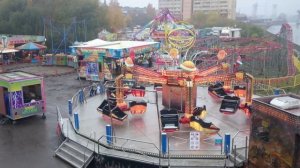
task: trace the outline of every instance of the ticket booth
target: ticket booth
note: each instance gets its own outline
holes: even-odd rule
[[[38,114],[42,114],[42,117],[45,118],[46,102],[44,90],[44,86],[43,77],[38,76],[31,74],[23,72],[10,72],[6,73],[0,74],[0,115],[6,116],[12,120],[16,120]]]

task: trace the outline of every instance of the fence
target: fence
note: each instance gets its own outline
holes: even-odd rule
[[[87,144],[83,144],[87,146],[94,143],[98,146],[98,152],[101,153],[100,146],[109,149],[131,153],[138,154],[145,157],[143,158],[148,158],[149,162],[157,162],[159,159],[159,166],[162,158],[169,163],[173,159],[215,159],[224,161],[224,165],[226,165],[226,158],[225,154],[223,150],[223,137],[217,134],[210,136],[205,135],[201,136],[200,144],[200,148],[197,150],[190,150],[189,146],[190,142],[189,135],[190,131],[178,131],[174,133],[168,133],[168,138],[169,140],[167,153],[162,154],[162,151],[160,146],[161,140],[157,143],[150,143],[153,141],[147,142],[144,137],[140,137],[142,140],[133,139],[121,137],[111,136],[113,143],[108,143],[106,135],[102,135],[98,140],[92,139],[92,135],[85,135],[81,133],[74,129],[74,125],[72,119],[70,119],[71,125],[71,129],[73,129],[77,135],[87,139]],[[73,110],[88,100],[92,86],[88,86],[79,90],[70,100],[72,106],[71,109]],[[238,135],[235,139],[235,144],[240,141],[240,137]],[[216,142],[216,137],[221,140],[221,144]],[[246,144],[242,142],[238,144]],[[158,136],[157,139],[161,139]]]
[[[300,85],[300,74],[294,76],[290,76],[275,78],[264,79],[262,78],[255,78],[255,85],[260,84],[268,85],[269,86],[275,88],[279,88],[283,89],[288,88],[295,87]]]

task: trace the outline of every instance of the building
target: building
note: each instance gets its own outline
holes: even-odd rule
[[[167,8],[168,8],[170,12],[171,12],[174,17],[179,18],[181,19],[182,17],[182,9],[183,3],[181,3],[185,0],[159,0],[159,11],[163,10]]]
[[[200,12],[208,13],[211,12],[217,12],[221,14],[219,15],[226,17],[230,19],[235,19],[236,15],[236,0],[159,0],[159,10],[164,10],[162,9],[168,8],[173,15],[178,18],[185,20],[190,19],[193,13]]]
[[[249,147],[249,168],[255,168],[259,167],[268,168],[281,167],[279,168],[288,167],[300,167],[300,108],[299,110],[300,102],[300,96],[289,94],[291,95],[284,95],[267,97],[257,98],[253,100],[252,109],[252,116],[251,120],[252,124],[251,129]]]

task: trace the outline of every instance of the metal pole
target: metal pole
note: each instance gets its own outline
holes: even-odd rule
[[[111,129],[112,132],[111,135],[114,136],[114,130],[113,125],[112,112],[110,104],[109,95],[107,94],[108,107],[109,109],[110,115]],[[108,90],[107,91],[108,93]]]
[[[183,112],[183,93],[182,95],[183,91],[182,86],[181,88],[181,98],[180,99],[181,103],[180,101],[181,107],[181,112]]]
[[[85,42],[86,40],[86,28],[87,30],[86,24],[86,20],[84,20],[84,31],[85,35],[84,33],[85,37]]]
[[[171,91],[172,93],[170,86],[169,89],[169,97],[168,95],[169,99],[169,110],[171,107]]]
[[[231,151],[233,151],[234,145],[233,147],[234,143],[234,138],[232,138],[232,142]]]
[[[64,26],[64,36],[63,34],[64,38],[63,36],[64,44],[64,52],[66,55],[66,37],[65,24]]]
[[[77,25],[76,16],[74,19],[75,26],[74,29],[75,37],[75,41],[77,41]]]
[[[236,145],[234,145],[234,166],[236,166]]]
[[[52,53],[52,55],[54,50],[53,41],[53,27],[51,19],[50,20],[51,34],[51,41]]]
[[[69,122],[67,122],[67,138],[69,138]],[[69,119],[70,121],[70,116]]]
[[[161,167],[161,142],[162,144],[161,140],[162,142],[161,133],[161,123],[159,110],[158,103],[158,96],[157,91],[155,91],[156,107],[158,120],[159,132],[159,167]]]
[[[2,55],[2,62],[3,68],[3,72],[5,72],[5,68],[3,67],[6,65],[6,61],[4,64],[4,56],[3,52],[6,47],[7,43],[6,45],[7,41],[8,40],[4,40],[8,38],[6,36],[2,36],[2,45],[3,47],[0,54]]]
[[[94,130],[93,134],[94,132],[94,140],[96,140],[96,132]],[[95,149],[95,142],[93,142],[94,144],[94,152],[96,152]]]
[[[170,141],[168,137],[168,168],[170,168],[170,142],[169,144]]]
[[[248,136],[246,136],[246,142],[245,146],[246,144],[245,153],[245,159],[247,163],[248,158],[248,154],[247,156],[248,150]]]

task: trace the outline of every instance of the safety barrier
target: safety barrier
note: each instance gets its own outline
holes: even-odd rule
[[[292,88],[300,85],[300,74],[294,76],[290,76],[275,78],[270,78],[266,79],[262,78],[255,78],[255,85],[257,85],[261,84],[269,86],[275,88],[279,88],[283,89],[288,88]]]
[[[216,144],[214,149],[209,149],[209,148],[186,152],[190,149],[180,149],[176,150],[175,148],[176,144],[172,143],[166,143],[169,144],[167,152],[163,154],[161,147],[153,143],[140,140],[113,136],[113,135],[109,137],[112,138],[112,143],[108,143],[107,138],[109,136],[105,135],[101,136],[98,140],[92,139],[90,135],[86,135],[82,133],[81,134],[77,128],[76,130],[76,124],[74,120],[72,115],[69,116],[69,121],[71,124],[71,129],[78,135],[98,145],[98,153],[104,152],[100,150],[104,148],[107,149],[126,152],[128,153],[137,154],[144,157],[144,158],[148,158],[149,162],[155,163],[159,162],[159,165],[161,165],[161,158],[170,163],[170,159],[215,159],[219,160],[224,161],[224,165],[226,165],[226,157],[222,149],[223,138],[220,136],[221,144]],[[79,90],[70,100],[69,106],[72,111],[82,103],[89,100],[89,90],[92,88],[89,86]],[[215,141],[215,138],[205,137],[200,141],[204,141],[208,143]],[[183,133],[182,131],[178,134]],[[186,141],[189,143],[189,140]]]
[[[216,139],[220,140],[220,142],[223,142],[223,137],[218,134],[212,135],[207,134],[209,133],[195,131],[178,131],[168,134],[168,141],[169,151],[168,153],[173,156],[179,155],[183,155],[187,154],[187,150],[189,155],[196,155],[209,156],[211,157],[221,155],[223,154],[223,144],[218,142],[217,144]],[[198,138],[197,136],[193,137],[194,136],[190,134],[192,133],[193,134],[198,133]]]

